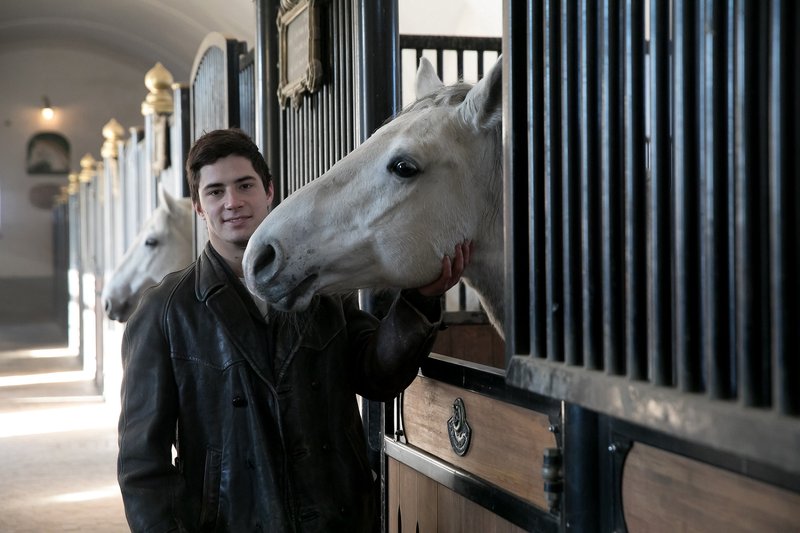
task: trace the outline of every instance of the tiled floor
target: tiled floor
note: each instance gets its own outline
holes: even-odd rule
[[[48,330],[48,324],[0,326],[0,363],[0,508],[0,533],[44,533],[68,531],[107,533],[128,531],[116,479],[116,427],[118,406],[104,400],[97,392],[92,374],[83,371],[81,361],[65,347],[52,343],[58,337]],[[29,338],[29,346],[11,340]]]

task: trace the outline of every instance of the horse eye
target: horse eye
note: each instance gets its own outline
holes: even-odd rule
[[[391,172],[402,178],[409,178],[419,174],[419,170],[415,164],[407,160],[398,160],[390,164],[389,169]]]
[[[158,240],[152,237],[148,237],[150,238],[147,238],[144,244],[148,247],[154,247],[158,245]]]

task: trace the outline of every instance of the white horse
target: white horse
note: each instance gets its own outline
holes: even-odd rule
[[[193,236],[192,229],[193,210],[190,198],[174,198],[159,186],[159,205],[147,220],[120,261],[118,266],[104,286],[101,298],[106,314],[110,319],[125,322],[135,309],[142,295],[146,289],[158,283],[167,274],[185,267],[193,260],[192,249]]]
[[[502,194],[502,76],[500,59],[475,87],[463,84],[444,87],[430,63],[423,57],[416,76],[417,100],[316,180],[293,193],[270,214],[251,237],[244,256],[243,266],[248,287],[278,309],[289,311],[305,309],[315,292],[330,293],[361,288],[405,288],[422,286],[439,277],[442,256],[453,255],[455,243],[471,238],[475,250],[463,278],[477,293],[494,327],[503,335],[504,276]]]

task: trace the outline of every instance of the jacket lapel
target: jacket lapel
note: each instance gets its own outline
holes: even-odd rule
[[[234,285],[240,282],[228,271],[209,243],[198,260],[196,283],[196,294],[199,300],[204,302],[215,318],[222,326],[230,342],[248,362],[262,379],[274,385],[275,380],[271,362],[272,355],[270,352],[265,333],[265,326],[251,314],[248,303],[255,309],[255,304],[244,299]]]

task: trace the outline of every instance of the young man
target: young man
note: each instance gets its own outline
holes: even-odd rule
[[[353,297],[318,296],[307,311],[290,315],[268,310],[242,285],[242,256],[249,238],[269,212],[274,193],[267,166],[254,143],[239,130],[217,130],[200,137],[189,153],[187,165],[192,200],[197,213],[206,223],[210,240],[197,261],[184,270],[170,275],[147,293],[126,326],[122,349],[124,370],[119,435],[118,477],[129,524],[133,531],[229,531],[233,532],[372,531],[378,514],[355,393],[374,400],[389,400],[411,383],[433,343],[441,315],[438,295],[457,282],[469,257],[469,245],[458,245],[452,262],[444,257],[442,276],[427,287],[402,291],[382,322],[359,310]]]

